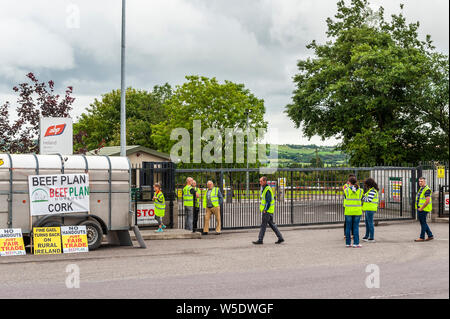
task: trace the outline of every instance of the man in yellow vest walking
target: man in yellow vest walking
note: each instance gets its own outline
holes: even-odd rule
[[[420,238],[416,239],[415,242],[420,242],[429,241],[435,239],[427,223],[427,216],[432,210],[431,189],[427,186],[425,177],[421,177],[419,180],[419,184],[420,188],[417,194],[416,201],[417,216],[421,225],[421,229]],[[427,234],[429,238],[425,239],[425,234]]]
[[[260,211],[262,214],[262,223],[260,229],[258,240],[253,242],[253,244],[258,245],[262,245],[267,226],[268,224],[278,237],[278,241],[274,244],[280,244],[284,242],[282,235],[273,220],[273,216],[275,209],[275,197],[273,193],[272,189],[267,183],[267,179],[265,176],[260,178],[261,192],[261,196]]]

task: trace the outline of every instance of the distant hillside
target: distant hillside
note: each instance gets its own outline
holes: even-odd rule
[[[317,153],[320,159],[325,165],[339,165],[347,162],[346,155],[340,151],[336,150],[336,147],[332,146],[301,145],[285,144],[287,145],[278,145],[278,162],[280,166],[287,166],[294,163],[297,164],[310,164],[313,159],[316,160],[316,150],[317,148]]]

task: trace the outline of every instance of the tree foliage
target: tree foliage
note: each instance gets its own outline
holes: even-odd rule
[[[314,51],[314,57],[298,61],[299,73],[293,78],[296,85],[292,103],[287,106],[285,111],[298,127],[303,126],[305,136],[310,138],[316,134],[325,139],[334,136],[343,139],[340,148],[349,155],[351,164],[369,164],[401,162],[415,162],[429,160],[444,160],[449,158],[449,82],[448,57],[435,51],[430,36],[420,41],[418,34],[419,22],[407,24],[403,13],[392,15],[390,22],[385,20],[383,7],[376,11],[371,9],[367,0],[352,0],[348,7],[344,1],[338,1],[335,19],[327,18],[327,41],[324,45],[313,41],[306,47]]]
[[[38,141],[39,135],[39,117],[69,117],[69,113],[75,100],[71,95],[73,90],[70,86],[66,88],[64,96],[54,93],[55,85],[53,81],[44,82],[40,82],[33,73],[28,73],[26,76],[30,82],[24,82],[13,88],[14,92],[19,94],[17,101],[18,106],[16,110],[17,114],[17,119],[13,120],[9,111],[12,104],[8,101],[0,105],[0,152],[15,153],[39,153],[39,145]]]
[[[75,151],[79,153],[84,153],[89,150],[94,150],[104,146],[116,146],[120,145],[120,106],[121,94],[120,90],[114,90],[108,93],[103,94],[101,100],[95,99],[86,112],[81,115],[74,127],[75,138],[74,147]],[[168,84],[161,86],[155,86],[153,91],[137,90],[129,87],[126,92],[126,115],[127,145],[139,145],[151,148],[157,148],[151,136],[152,132],[151,125],[159,123],[166,117],[164,107],[164,102],[172,95],[172,87]]]
[[[193,135],[193,120],[201,120],[202,131],[207,128],[215,128],[219,130],[223,137],[227,128],[246,131],[247,125],[247,119],[246,110],[250,110],[249,119],[249,127],[256,129],[258,128],[267,129],[267,124],[264,120],[265,108],[263,100],[256,97],[242,84],[238,84],[228,81],[222,84],[218,82],[215,78],[211,78],[195,76],[186,76],[186,82],[174,90],[173,94],[165,103],[166,116],[163,121],[158,124],[152,126],[152,137],[158,146],[158,150],[170,153],[172,146],[178,142],[170,139],[172,130],[179,128],[183,128],[188,130],[192,141]],[[204,145],[207,141],[203,140]],[[191,145],[191,154],[193,149]]]

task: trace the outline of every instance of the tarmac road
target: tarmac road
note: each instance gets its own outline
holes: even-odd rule
[[[342,228],[305,230],[301,228],[281,228],[287,242],[279,246],[274,244],[275,237],[269,229],[263,246],[252,246],[251,241],[256,239],[257,230],[228,232],[220,236],[210,235],[197,240],[148,241],[148,249],[107,247],[85,254],[49,256],[21,256],[0,258],[0,298],[160,298],[164,299],[267,298],[449,298],[449,224],[430,224],[437,240],[424,243],[413,243],[419,232],[419,223],[393,223],[388,226],[376,227],[376,243],[368,244],[363,242],[363,249],[345,248]],[[76,264],[80,272],[80,288],[67,289],[66,280],[70,274],[66,272],[66,266]],[[367,288],[365,279],[373,273],[366,271],[366,267],[372,264],[378,265],[380,288]]]

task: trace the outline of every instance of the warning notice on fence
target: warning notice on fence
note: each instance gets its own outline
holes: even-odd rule
[[[64,174],[60,175],[30,175],[28,178],[29,184],[30,210],[31,216],[35,216],[70,213],[85,212],[89,212],[89,176],[86,174]]]
[[[158,225],[158,223],[155,218],[155,205],[153,204],[137,204],[137,213],[136,211],[137,217],[137,224],[140,226]]]
[[[60,227],[42,227],[40,228],[33,228],[33,232],[34,252],[35,255],[62,254],[61,245],[61,231]]]
[[[24,255],[26,254],[21,229],[0,229],[0,256],[11,256]]]
[[[88,244],[86,226],[62,226],[61,229],[62,241],[63,253],[77,253],[88,252]]]

